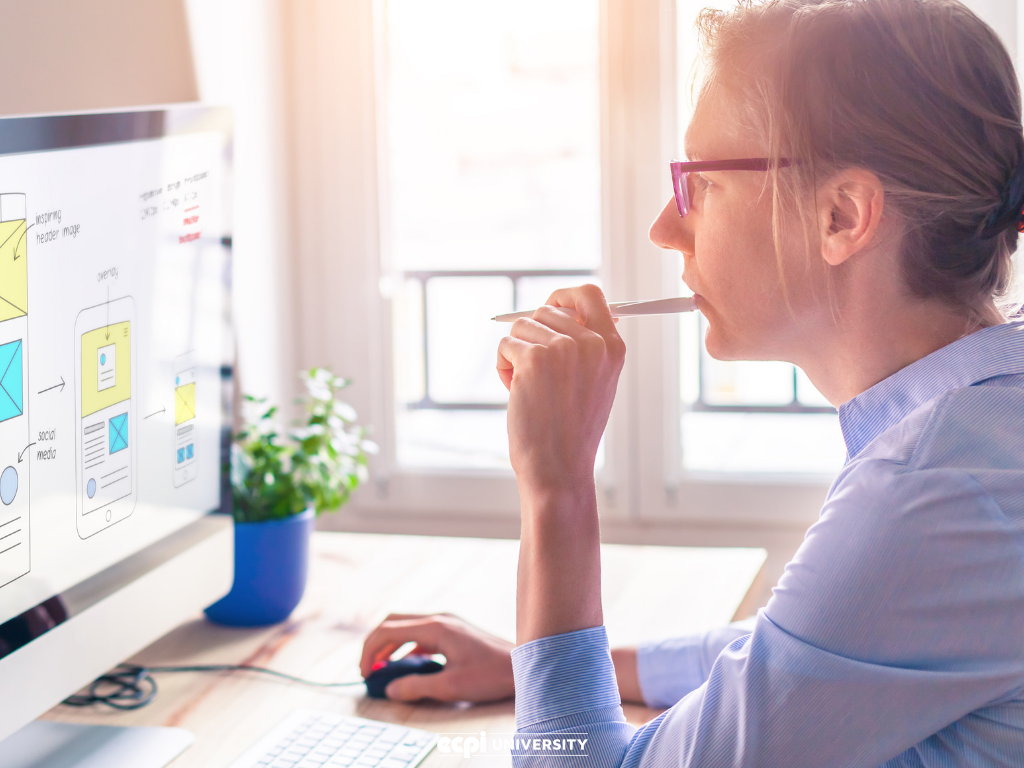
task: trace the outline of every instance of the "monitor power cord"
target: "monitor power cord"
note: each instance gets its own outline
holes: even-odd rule
[[[239,665],[229,664],[174,666],[143,666],[122,664],[92,682],[85,693],[72,695],[63,701],[64,706],[84,707],[96,704],[104,704],[115,709],[124,710],[140,709],[153,701],[159,689],[152,673],[221,672],[251,672],[270,676],[304,685],[322,688],[333,688],[363,685],[364,681],[339,682],[335,683],[312,681],[267,668],[243,664]]]

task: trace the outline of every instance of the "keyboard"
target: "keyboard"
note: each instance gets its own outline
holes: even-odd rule
[[[360,718],[307,710],[296,710],[231,764],[228,768],[414,768],[431,751],[437,740],[437,734],[392,724]]]

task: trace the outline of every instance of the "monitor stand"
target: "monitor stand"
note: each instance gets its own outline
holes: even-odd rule
[[[194,737],[190,732],[180,728],[104,726],[37,720],[30,723],[0,743],[0,768],[112,768],[163,768],[192,744]]]

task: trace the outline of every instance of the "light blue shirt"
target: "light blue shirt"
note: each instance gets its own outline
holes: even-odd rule
[[[848,452],[847,462],[829,491],[818,521],[812,526],[767,603],[748,627],[729,627],[701,636],[645,645],[639,652],[640,683],[648,704],[672,707],[638,730],[624,722],[603,626],[532,641],[513,651],[519,733],[587,733],[586,756],[544,758],[518,751],[516,765],[689,767],[694,766],[856,766],[873,767],[1024,766],[1024,323],[1016,322],[980,330],[911,364],[840,407],[839,417]]]

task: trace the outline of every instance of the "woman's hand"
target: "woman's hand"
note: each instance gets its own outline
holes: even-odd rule
[[[497,370],[510,395],[507,415],[511,462],[517,477],[521,500],[522,524],[517,593],[517,642],[521,644],[534,640],[603,624],[600,589],[600,539],[593,471],[596,452],[610,412],[626,351],[601,290],[590,285],[555,292],[532,319],[519,319],[499,345]],[[575,318],[554,308],[567,307],[575,311]]]
[[[386,661],[398,648],[411,641],[418,645],[411,653],[428,654],[444,654],[447,663],[441,672],[425,675],[412,674],[392,681],[385,690],[389,700],[414,701],[427,698],[448,702],[466,701],[480,703],[511,698],[514,694],[511,654],[513,644],[485,632],[450,614],[416,615],[392,614],[369,634],[364,644],[360,667],[364,679],[371,673],[376,663]]]
[[[497,370],[502,381],[509,390],[508,423],[511,462],[522,492],[549,493],[593,481],[594,462],[614,398],[617,382],[625,357],[625,345],[619,336],[603,293],[594,285],[556,291],[532,318],[520,318],[512,325],[511,333],[499,343]],[[575,311],[575,318],[555,308],[564,306]]]

